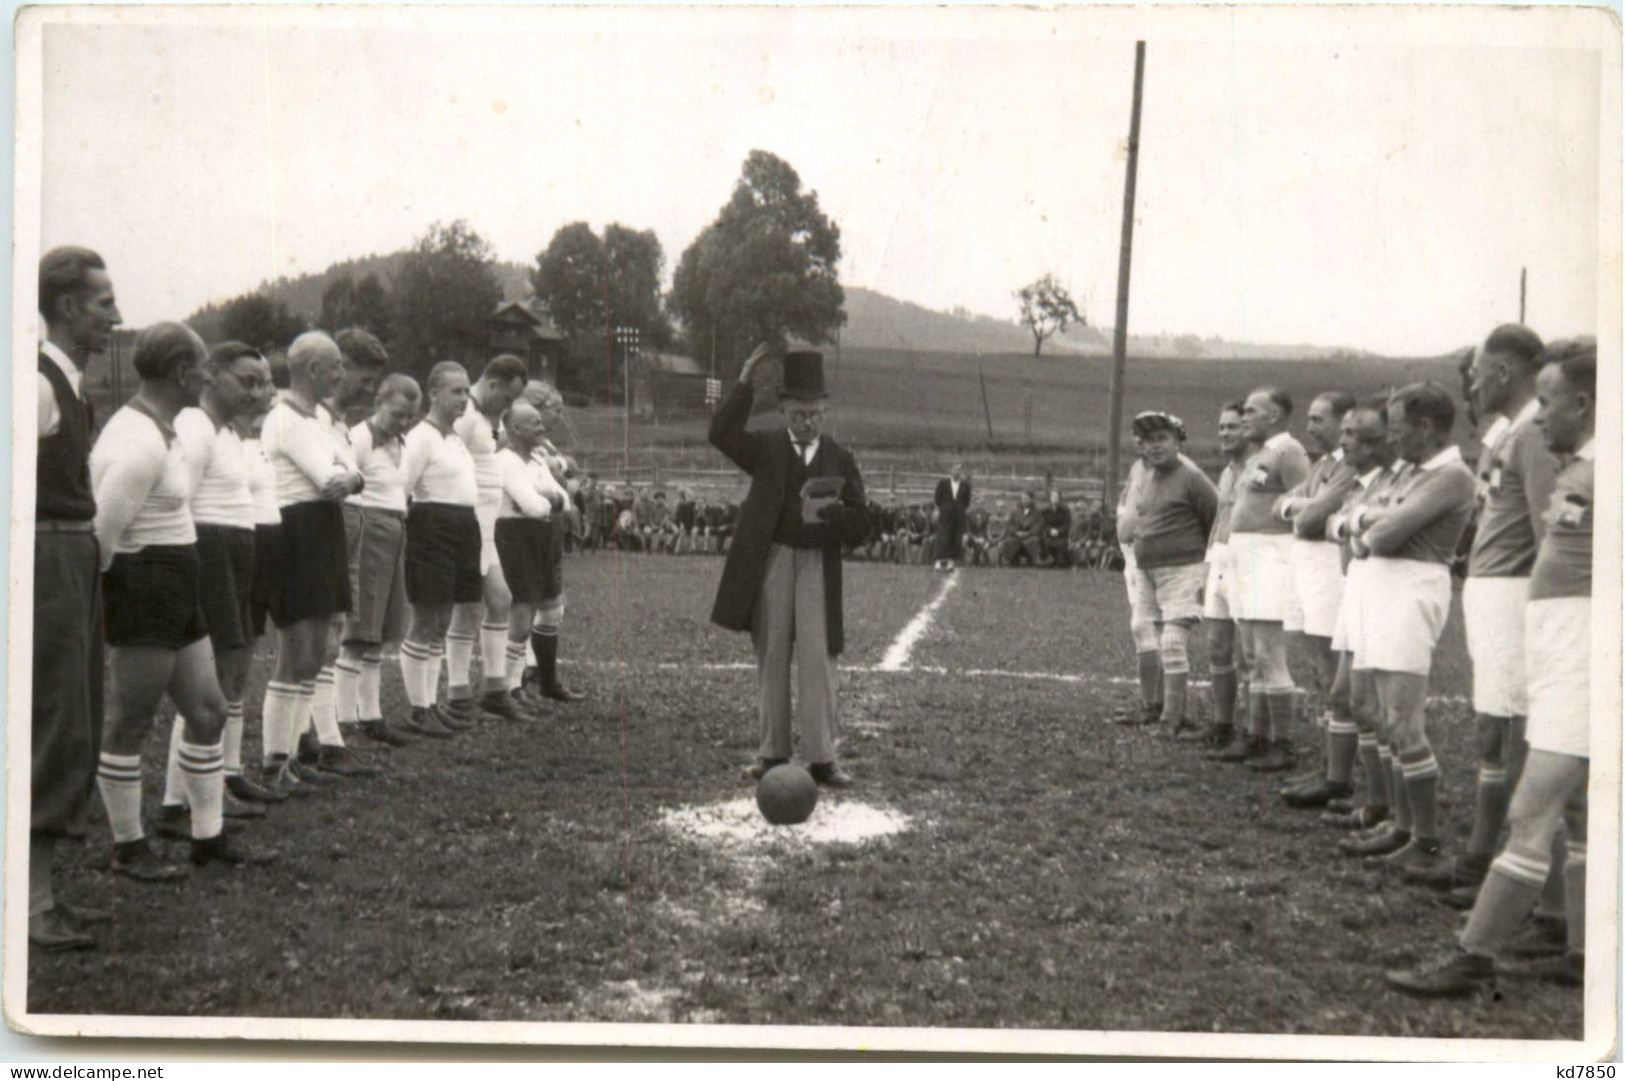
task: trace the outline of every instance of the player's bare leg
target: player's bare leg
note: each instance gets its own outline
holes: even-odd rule
[[[445,637],[453,617],[453,605],[413,605],[410,630],[399,649],[399,664],[410,708],[409,718],[400,727],[410,735],[442,740],[450,739],[458,729],[449,727],[435,705],[440,664],[436,650]]]

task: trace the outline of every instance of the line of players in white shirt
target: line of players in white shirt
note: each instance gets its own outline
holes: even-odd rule
[[[134,352],[141,389],[107,423],[90,452],[90,480],[98,504],[92,528],[101,548],[110,691],[96,781],[113,828],[113,870],[139,881],[167,881],[186,873],[148,842],[141,806],[141,752],[164,694],[177,706],[157,833],[189,842],[191,863],[264,864],[278,853],[248,841],[232,823],[264,816],[267,807],[382,768],[346,744],[345,730],[388,748],[450,738],[480,720],[535,721],[555,702],[581,698],[559,680],[556,649],[564,609],[561,513],[569,505],[568,462],[545,436],[563,401],[514,357],[496,357],[475,384],[455,361],[435,365],[424,389],[405,374],[382,375],[389,358],[366,331],[303,334],[288,348],[286,388],[277,394],[268,360],[246,344],[224,343],[211,350],[186,325],[166,322],[140,332]],[[245,771],[242,744],[249,663],[268,616],[276,631],[276,656],[261,708],[262,762]],[[411,714],[387,719],[378,699],[384,652],[397,644]],[[471,683],[474,635],[457,632],[478,627],[484,660],[481,684]],[[370,402],[372,415],[349,427],[337,417]],[[438,694],[443,661],[450,668],[446,696]]]
[[[1450,441],[1456,410],[1452,394],[1439,384],[1416,384],[1364,400],[1328,392],[1310,406],[1307,434],[1321,455],[1313,465],[1287,430],[1292,402],[1277,388],[1263,388],[1220,412],[1220,509],[1210,539],[1203,613],[1209,639],[1215,721],[1206,730],[1169,733],[1210,745],[1209,757],[1267,773],[1288,769],[1297,761],[1290,740],[1297,692],[1286,659],[1286,633],[1297,632],[1313,669],[1311,700],[1320,702],[1325,755],[1316,769],[1280,790],[1289,807],[1325,810],[1326,821],[1349,831],[1337,847],[1347,856],[1376,861],[1412,884],[1442,891],[1452,905],[1473,910],[1459,947],[1432,964],[1386,975],[1391,986],[1420,995],[1456,995],[1490,985],[1499,969],[1577,985],[1583,980],[1585,797],[1589,744],[1589,616],[1595,342],[1584,338],[1546,345],[1528,328],[1506,324],[1473,351],[1468,378],[1479,417],[1492,419],[1474,475]],[[1476,520],[1462,603],[1474,674],[1473,707],[1479,761],[1472,833],[1462,853],[1448,859],[1438,840],[1438,763],[1427,735],[1427,678],[1451,605],[1451,567],[1468,524]],[[1135,615],[1143,706],[1136,723],[1158,721],[1167,675],[1158,670],[1159,626]],[[1148,467],[1137,461],[1119,515],[1134,531]],[[1126,573],[1131,604],[1148,595],[1132,564]],[[1355,763],[1363,766],[1364,786],[1354,788]]]

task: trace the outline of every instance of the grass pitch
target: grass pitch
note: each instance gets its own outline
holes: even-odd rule
[[[393,751],[386,776],[278,808],[250,829],[285,853],[273,868],[197,873],[183,887],[144,887],[109,874],[106,825],[64,856],[65,895],[117,913],[97,952],[30,959],[29,1010],[38,1013],[418,1019],[932,1026],[1553,1038],[1581,1036],[1580,994],[1503,980],[1504,999],[1422,1004],[1387,991],[1380,973],[1448,946],[1461,917],[1373,868],[1337,856],[1335,831],[1279,803],[1276,781],[1202,759],[1192,748],[1106,722],[1134,691],[1122,580],[1101,572],[966,570],[899,672],[876,669],[895,637],[944,583],[930,568],[849,563],[843,711],[845,757],[860,786],[823,798],[810,823],[848,842],[767,829],[737,806],[752,794],[736,773],[756,748],[749,641],[707,623],[719,559],[596,553],[567,559],[566,671],[592,698],[532,727],[484,725],[449,743]],[[1458,699],[1433,706],[1448,848],[1465,840],[1474,773],[1467,706]],[[1441,650],[1435,695],[1468,693],[1458,613]],[[148,802],[161,790],[162,731],[148,752]],[[404,708],[397,671],[387,667],[385,708]],[[258,725],[251,720],[244,760],[258,760]]]

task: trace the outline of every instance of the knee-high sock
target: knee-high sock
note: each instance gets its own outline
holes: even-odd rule
[[[1327,758],[1327,778],[1331,783],[1348,784],[1352,780],[1354,763],[1358,750],[1360,733],[1352,720],[1334,714],[1328,721],[1326,736]]]
[[[1421,752],[1402,758],[1402,770],[1405,780],[1405,790],[1410,813],[1412,836],[1420,840],[1436,841],[1438,837],[1437,816],[1437,792],[1439,767],[1431,748],[1426,748]]]
[[[320,743],[325,746],[344,746],[344,741],[340,730],[336,705],[336,665],[328,665],[321,669],[313,685],[311,702],[312,716]]]
[[[434,698],[429,686],[432,673],[429,647],[407,640],[400,644],[398,659],[403,682],[410,706],[414,708],[426,708],[433,704]]]
[[[1499,762],[1480,762],[1475,795],[1475,810],[1472,831],[1466,845],[1466,853],[1470,856],[1480,857],[1487,862],[1493,856],[1506,820],[1509,804],[1508,777],[1506,767]]]
[[[227,718],[222,740],[224,769],[227,776],[238,776],[242,774],[241,748],[244,725],[244,706],[241,700],[227,702]]]
[[[1296,712],[1296,693],[1291,689],[1267,692],[1270,738],[1277,741],[1290,738],[1294,728],[1294,720]]]
[[[482,659],[482,691],[500,691],[506,689],[507,677],[507,662],[508,628],[506,624],[487,622],[482,624],[480,632],[480,647]]]
[[[426,679],[426,692],[431,705],[437,700],[442,671],[447,667],[447,639],[443,637],[431,643],[428,668]]]
[[[1266,695],[1263,690],[1250,687],[1247,696],[1249,729],[1252,739],[1261,742],[1270,739],[1270,720]]]
[[[1395,789],[1394,780],[1396,769],[1392,748],[1379,737],[1378,750],[1379,771],[1376,778],[1377,790],[1381,796],[1380,804],[1397,812],[1399,805],[1399,796]]]
[[[1217,723],[1221,725],[1234,726],[1237,689],[1237,677],[1233,666],[1225,669],[1214,668],[1210,669],[1212,699]]]
[[[314,700],[316,685],[315,679],[300,682],[300,701],[293,729],[290,734],[289,745],[292,753],[296,753],[299,741],[307,730],[315,731],[314,712]]]
[[[369,653],[362,658],[357,684],[357,712],[359,720],[381,720],[382,716],[380,697],[382,662],[381,654]]]
[[[181,757],[181,749],[184,737],[184,718],[177,712],[173,719],[167,747],[165,781],[162,798],[163,805],[167,807],[179,807],[186,803],[187,794],[184,781]]]
[[[1567,924],[1567,942],[1569,950],[1583,953],[1585,949],[1586,887],[1586,844],[1584,840],[1577,841],[1571,838],[1567,843],[1566,850],[1567,858],[1564,870],[1564,882]]]
[[[1494,860],[1482,886],[1461,938],[1462,947],[1472,953],[1493,954],[1510,941],[1535,904],[1550,867],[1545,857],[1518,851],[1509,847]]]
[[[1397,757],[1391,762],[1389,785],[1394,813],[1394,823],[1397,828],[1406,832],[1411,832],[1413,822],[1411,807],[1402,764]]]
[[[448,699],[458,700],[471,697],[470,676],[475,637],[451,631],[445,638],[445,650],[448,674]]]
[[[546,627],[535,627],[531,636],[531,643],[537,659],[538,676],[543,687],[550,688],[557,685],[557,662],[558,630],[554,625]]]
[[[144,836],[141,819],[141,755],[114,755],[104,751],[99,755],[97,784],[107,812],[115,843],[123,843],[138,840]]]
[[[1386,790],[1382,782],[1382,776],[1387,770],[1387,765],[1380,757],[1377,740],[1374,733],[1359,733],[1357,737],[1358,752],[1364,775],[1365,786],[1364,801],[1365,806],[1387,806]]]
[[[302,701],[300,683],[273,681],[269,682],[263,704],[262,733],[263,761],[268,764],[275,759],[288,757],[294,748],[290,740]]]
[[[1160,653],[1156,650],[1145,650],[1137,653],[1137,665],[1142,704],[1148,708],[1157,705],[1162,689],[1162,665]]]
[[[510,691],[516,689],[521,686],[526,665],[527,642],[519,641],[509,641],[506,647],[506,689]]]
[[[1549,856],[1549,872],[1543,885],[1537,906],[1538,913],[1560,919],[1566,919],[1567,905],[1565,882],[1567,858],[1566,830],[1560,827],[1554,835]]]
[[[192,839],[202,840],[218,836],[223,829],[222,812],[224,786],[223,756],[221,744],[203,745],[183,741],[180,745],[180,757],[187,798],[191,811]]]
[[[1162,720],[1167,723],[1174,724],[1184,720],[1186,703],[1189,667],[1187,645],[1189,629],[1184,625],[1169,623],[1163,626],[1160,633],[1160,653],[1162,672],[1163,703]]]
[[[362,671],[360,661],[342,656],[334,664],[334,710],[338,724],[354,723],[362,719],[360,711],[359,686]]]

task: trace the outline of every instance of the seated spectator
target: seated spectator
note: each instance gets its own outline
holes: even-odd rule
[[[672,519],[676,534],[672,546],[673,554],[683,554],[686,550],[692,552],[698,515],[698,507],[689,489],[684,488],[679,490],[677,502]]]
[[[1041,565],[1042,553],[1041,544],[1042,516],[1036,504],[1035,494],[1030,490],[1022,494],[1020,504],[1009,515],[1004,537],[999,552],[999,565],[1014,567],[1024,563],[1035,566]]]
[[[721,521],[717,527],[716,535],[719,554],[726,554],[739,517],[739,507],[736,502],[729,500],[723,504]]]
[[[990,516],[986,508],[979,504],[972,507],[966,515],[966,528],[964,536],[964,552],[966,562],[970,565],[988,565],[990,538],[989,534]]]
[[[1073,566],[1091,567],[1093,563],[1090,557],[1089,545],[1092,538],[1085,503],[1081,501],[1072,507],[1072,527],[1068,539],[1068,552]]]
[[[1051,489],[1048,494],[1048,503],[1041,513],[1041,566],[1069,567],[1068,543],[1071,531],[1071,513],[1057,490]]]
[[[904,534],[905,554],[905,561],[912,565],[923,563],[925,554],[930,538],[930,521],[922,504],[912,504],[908,510]]]
[[[644,546],[634,510],[629,508],[620,511],[612,540],[614,547],[619,551],[643,551]]]

